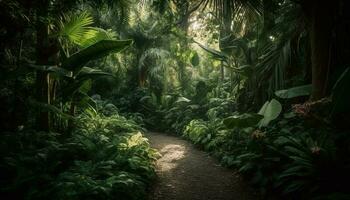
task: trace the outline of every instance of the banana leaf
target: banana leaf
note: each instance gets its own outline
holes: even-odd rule
[[[131,40],[102,40],[98,42],[74,54],[62,62],[62,68],[73,71],[76,73],[90,61],[97,59],[102,58],[112,53],[117,53],[125,49],[133,43],[133,41]]]
[[[311,94],[312,85],[310,84],[306,85],[304,85],[287,89],[283,90],[276,91],[275,94],[277,96],[284,99],[289,99],[302,96],[307,96]]]
[[[101,76],[112,76],[112,74],[110,73],[104,72],[104,71],[91,68],[87,67],[83,67],[75,77],[76,80],[89,79],[94,79]]]
[[[73,120],[76,119],[72,116],[66,113],[65,113],[60,109],[53,105],[43,103],[30,99],[28,103],[34,107],[39,108],[46,111],[50,112],[59,116],[65,119],[69,120]]]
[[[266,127],[270,122],[278,117],[282,111],[282,106],[280,102],[274,99],[270,100],[272,101],[267,101],[262,107],[258,113],[259,114],[263,116],[264,116],[259,123],[259,126],[262,127]]]
[[[241,128],[252,127],[256,125],[263,117],[262,115],[254,113],[243,113],[245,114],[231,116],[223,120],[224,125],[228,128],[231,129],[237,127],[237,128]]]
[[[229,60],[228,59],[228,56],[225,54],[219,51],[206,46],[201,44],[201,43],[195,41],[193,41],[197,44],[204,50],[211,54],[212,55],[214,59],[225,61]]]

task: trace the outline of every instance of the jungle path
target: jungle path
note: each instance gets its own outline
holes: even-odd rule
[[[223,167],[213,158],[206,153],[197,149],[191,144],[189,142],[177,137],[158,133],[147,133],[146,135],[152,147],[158,150],[163,155],[157,162],[157,170],[158,179],[151,192],[150,200],[254,200],[258,199],[249,188],[241,179],[237,173]]]

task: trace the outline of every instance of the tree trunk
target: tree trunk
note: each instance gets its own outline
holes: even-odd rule
[[[309,9],[310,15],[310,33],[311,51],[312,73],[312,92],[311,99],[316,100],[320,99],[326,96],[328,92],[329,73],[332,67],[332,56],[331,41],[333,26],[333,20],[337,3],[337,1],[331,1],[333,2],[323,0],[319,1],[313,1]]]
[[[223,62],[221,62],[220,70],[221,80],[222,84],[224,82],[225,74],[225,68]]]
[[[41,0],[37,2],[36,18],[36,64],[41,65],[53,65],[57,64],[58,60],[59,46],[57,38],[49,38],[49,23],[45,20],[49,20],[49,10],[50,0]],[[50,76],[47,72],[38,70],[36,73],[36,89],[37,101],[43,104],[51,104],[55,96],[55,92],[54,81],[50,77]],[[39,110],[36,122],[37,122],[37,127],[39,130],[48,131],[50,130],[50,115],[48,111],[43,110]]]
[[[222,13],[220,27],[219,41],[219,45],[220,51],[225,53],[229,55],[232,54],[232,50],[227,48],[227,41],[229,41],[233,38],[231,38],[232,34],[232,26],[231,28],[232,22],[232,10],[231,6],[234,6],[228,1],[224,1],[222,7],[220,8]],[[221,79],[221,83],[225,82],[224,81],[225,75],[225,67],[223,63],[224,62],[221,62],[220,71]],[[233,64],[232,62],[231,65]]]
[[[190,6],[189,2],[188,2],[184,0],[181,0],[177,2],[177,8],[180,14],[179,21],[179,27],[183,32],[185,37],[187,37],[189,25],[189,18],[191,13],[189,11],[189,6]],[[181,86],[181,90],[182,94],[184,94],[188,85],[188,76],[186,70],[186,62],[184,61],[180,58],[178,61],[178,76],[179,82]],[[184,39],[180,41],[180,48],[181,54],[185,53],[185,52],[188,48],[188,40]]]
[[[38,2],[37,13],[36,36],[36,52],[37,56],[36,60],[36,64],[41,65],[48,65],[48,56],[46,51],[48,48],[49,41],[48,34],[48,25],[45,21],[48,17],[48,13],[49,1],[45,0],[41,0],[43,1]],[[40,71],[38,70],[36,74],[36,89],[37,101],[44,104],[50,104],[49,92],[48,81],[49,76],[47,72]],[[44,131],[48,131],[50,127],[49,113],[43,110],[39,110],[39,112],[36,120],[38,129]]]

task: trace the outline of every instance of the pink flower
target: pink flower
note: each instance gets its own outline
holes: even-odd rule
[[[266,137],[266,133],[261,131],[262,130],[257,129],[251,134],[253,135],[251,135],[253,139],[260,139]]]
[[[311,147],[310,149],[312,153],[312,154],[319,155],[321,150],[321,148],[317,146],[313,146],[315,147]]]
[[[310,105],[309,103],[306,103],[302,104],[296,104],[292,106],[294,112],[299,115],[304,117],[308,116],[309,113],[311,109],[310,110]]]

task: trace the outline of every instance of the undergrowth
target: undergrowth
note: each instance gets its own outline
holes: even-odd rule
[[[145,199],[148,187],[155,175],[154,170],[154,162],[158,154],[154,149],[150,148],[148,141],[142,134],[142,128],[135,122],[115,113],[108,116],[91,110],[81,114],[75,122],[77,126],[70,135],[66,133],[38,132],[31,130],[24,130],[17,133],[8,133],[1,135],[0,145],[1,151],[1,195],[2,199],[123,199],[127,200],[134,199]]]
[[[259,188],[262,194],[266,196],[273,196],[280,195],[288,199],[347,199],[350,197],[345,183],[350,175],[350,161],[347,155],[340,152],[349,152],[348,148],[350,141],[344,139],[344,133],[340,133],[329,127],[325,127],[322,129],[315,129],[299,117],[291,114],[280,118],[267,127],[260,128],[255,126],[243,128],[226,128],[222,121],[215,128],[211,128],[211,124],[216,124],[211,120],[192,120],[185,128],[183,136],[187,138],[200,147],[210,152],[221,160],[223,165],[237,169],[242,174],[252,183],[255,188]]]

